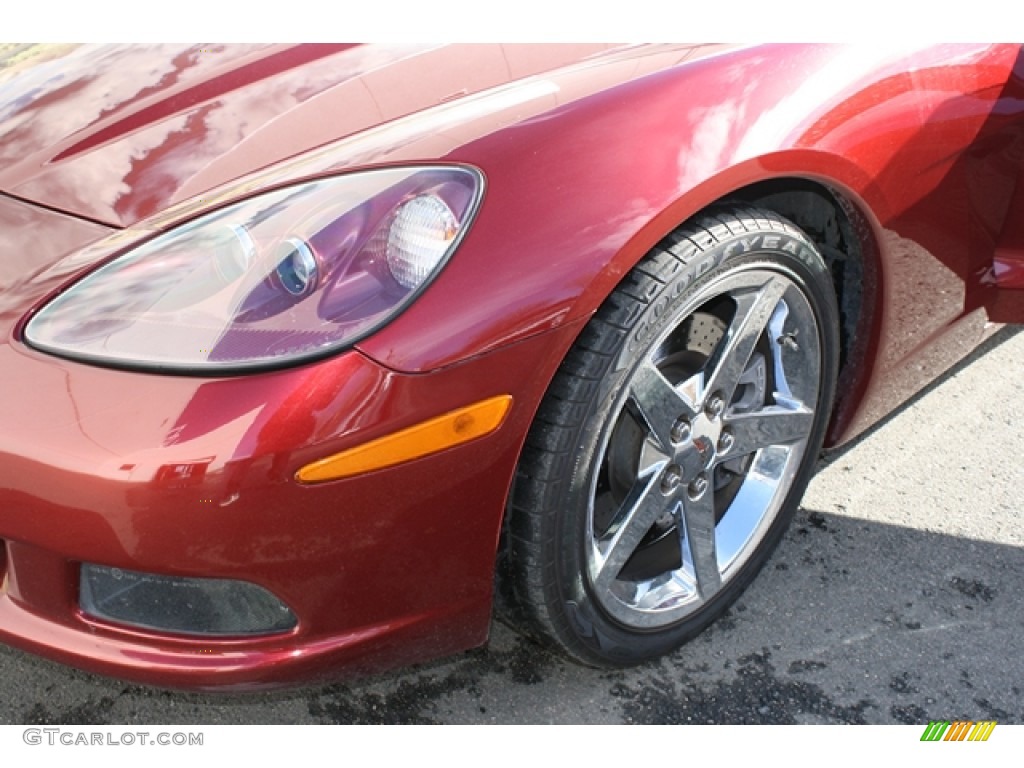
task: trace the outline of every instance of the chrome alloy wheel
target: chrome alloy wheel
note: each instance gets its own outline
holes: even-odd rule
[[[718,618],[752,581],[782,537],[809,481],[828,426],[839,370],[839,312],[830,267],[810,236],[770,210],[729,203],[709,209],[669,234],[623,277],[582,329],[553,378],[529,430],[510,493],[501,575],[524,625],[583,663],[619,667],[655,659],[688,641]]]
[[[613,619],[634,630],[656,630],[684,619],[712,600],[755,551],[776,518],[800,466],[813,427],[821,377],[821,350],[814,310],[793,275],[780,266],[756,264],[726,272],[710,282],[681,307],[632,370],[601,440],[600,461],[592,477],[584,554],[591,595]]]

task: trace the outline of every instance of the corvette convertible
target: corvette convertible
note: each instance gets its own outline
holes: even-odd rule
[[[1024,56],[1020,45],[874,46],[582,45],[0,46],[0,641],[87,670],[168,687],[250,689],[371,671],[457,652],[486,642],[496,595],[525,630],[586,665],[621,667],[672,652],[718,617],[754,578],[791,520],[820,454],[861,434],[972,349],[1000,323],[1024,322]]]

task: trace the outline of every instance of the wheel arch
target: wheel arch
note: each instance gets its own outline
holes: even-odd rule
[[[847,184],[813,171],[763,177],[730,187],[727,182],[747,176],[737,167],[680,197],[677,201],[646,223],[624,246],[617,256],[580,296],[572,316],[591,315],[614,290],[624,276],[662,239],[719,204],[738,201],[775,212],[799,226],[823,252],[831,272],[841,315],[840,373],[833,413],[825,443],[827,449],[850,439],[849,427],[870,382],[880,326],[884,273],[875,216],[861,198]],[[851,167],[844,169],[855,185],[862,181],[860,170]],[[817,159],[814,165],[838,162],[847,165],[841,159]]]

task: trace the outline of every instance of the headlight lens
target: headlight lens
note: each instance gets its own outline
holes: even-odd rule
[[[474,214],[483,191],[480,174],[460,166],[374,170],[300,184],[272,191],[202,216],[134,248],[83,278],[43,307],[26,326],[24,337],[31,346],[60,356],[127,367],[181,372],[259,368],[308,360],[349,345],[381,327],[408,305],[447,262]]]

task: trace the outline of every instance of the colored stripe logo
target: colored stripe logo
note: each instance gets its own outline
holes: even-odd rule
[[[920,741],[987,741],[998,721],[930,721],[921,737]]]

